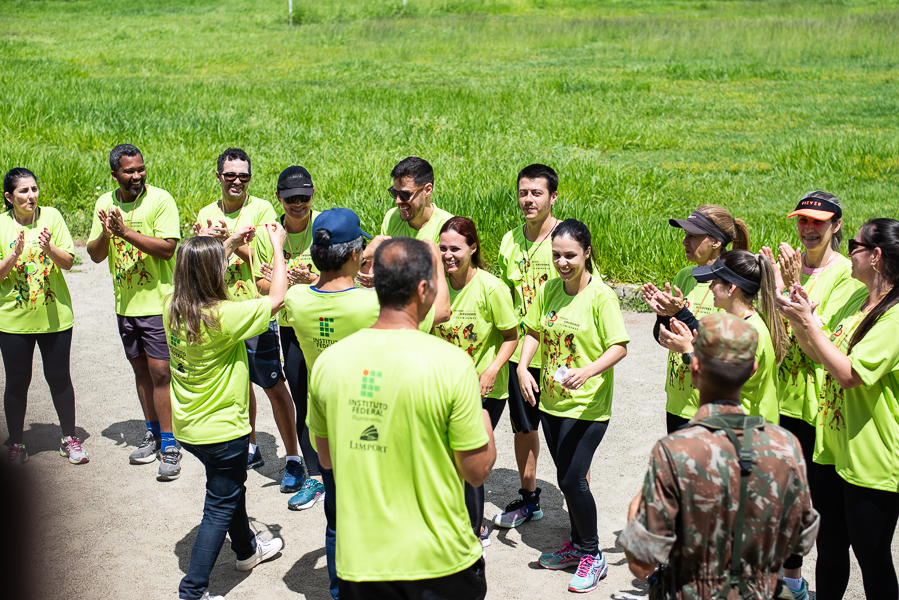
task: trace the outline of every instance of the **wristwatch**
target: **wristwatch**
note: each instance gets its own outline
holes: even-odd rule
[[[692,360],[693,354],[692,352],[682,353],[682,360],[683,364],[689,366]]]

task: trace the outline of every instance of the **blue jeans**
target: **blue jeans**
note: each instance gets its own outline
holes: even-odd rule
[[[338,593],[339,581],[336,571],[336,507],[335,484],[333,470],[320,467],[325,493],[325,501],[324,510],[326,518],[325,544],[327,565],[329,577],[329,589],[332,599],[338,600]]]
[[[230,535],[232,549],[240,560],[248,558],[256,552],[255,536],[250,528],[246,511],[246,487],[249,434],[231,441],[205,445],[193,445],[181,441],[182,446],[202,462],[206,471],[206,494],[202,520],[192,550],[188,572],[179,585],[179,598],[192,600],[201,598],[209,583],[209,578],[227,533]]]

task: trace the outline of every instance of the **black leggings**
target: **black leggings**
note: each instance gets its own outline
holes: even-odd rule
[[[592,421],[564,418],[541,412],[541,419],[545,439],[557,469],[557,479],[559,487],[566,499],[571,526],[571,542],[579,547],[585,553],[594,554],[598,553],[597,511],[595,501],[586,478],[590,468],[594,454],[604,436],[608,426],[608,421]]]
[[[667,433],[670,434],[676,431],[688,423],[690,419],[685,418],[668,412],[666,412],[666,419]]]
[[[61,332],[28,334],[0,333],[0,351],[2,355],[6,379],[4,398],[4,407],[9,433],[9,444],[22,444],[27,403],[27,393],[31,383],[33,355],[35,344],[40,348],[45,378],[50,389],[51,395],[60,423],[63,437],[75,436],[75,398],[70,373],[70,355],[72,336],[72,328]]]
[[[466,507],[470,518],[471,525],[476,536],[479,536],[483,519],[485,499],[485,489],[483,484],[475,488],[466,482],[464,485],[464,494]],[[482,407],[487,410],[490,416],[492,428],[495,429],[502,415],[506,402],[505,400],[489,398],[482,398]]]
[[[861,569],[866,598],[876,598],[880,600],[898,600],[899,590],[891,553],[891,543],[899,515],[899,493],[871,489],[849,484],[838,475],[833,465],[818,465],[816,475],[817,494],[816,507],[822,518],[817,542],[816,587],[818,600],[842,600],[850,577],[849,549],[851,545]]]
[[[816,491],[814,483],[815,468],[817,465],[813,461],[816,431],[814,426],[801,419],[780,415],[780,426],[792,433],[799,442],[806,465],[807,480],[812,496],[812,506],[817,506],[817,501],[814,495]],[[796,554],[787,558],[783,564],[784,569],[794,569],[801,568],[803,564],[803,556]]]
[[[288,326],[279,327],[282,350],[284,354],[284,373],[295,406],[296,420],[296,427],[301,450],[309,477],[321,477],[317,454],[311,443],[309,430],[306,421],[308,405],[308,387],[306,362],[293,328]]]

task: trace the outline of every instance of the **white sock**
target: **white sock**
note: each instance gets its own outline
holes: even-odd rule
[[[802,582],[802,578],[794,578],[784,577],[785,582],[791,590],[796,591],[801,590]]]
[[[299,456],[294,456],[290,455],[292,456],[286,456],[285,460],[285,464],[287,462],[293,461],[298,463],[302,462]]]
[[[250,454],[254,454],[255,453],[257,449],[257,445],[252,443],[249,443],[249,452]]]

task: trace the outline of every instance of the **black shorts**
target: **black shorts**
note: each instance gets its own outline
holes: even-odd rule
[[[245,341],[248,356],[249,372],[251,381],[264,389],[272,388],[283,376],[281,364],[278,326],[276,321],[271,321],[267,331]]]
[[[510,361],[509,366],[509,396],[508,400],[511,424],[514,433],[529,433],[533,431],[538,431],[540,423],[539,401],[540,397],[539,390],[536,394],[536,406],[531,406],[522,395],[519,380],[517,373],[518,364]],[[539,385],[541,369],[528,366],[528,371]]]
[[[506,400],[493,398],[482,398],[482,408],[488,411],[491,421],[491,427],[495,430],[504,410],[506,404]]]
[[[135,317],[130,317],[117,314],[117,321],[119,333],[122,340],[127,358],[133,360],[145,353],[153,359],[169,361],[170,357],[164,328],[162,315]]]
[[[479,558],[471,566],[451,575],[437,578],[411,581],[386,581],[358,582],[339,580],[339,596],[341,600],[405,600],[409,598],[426,598],[430,600],[484,600],[487,590],[485,574],[485,563],[483,558]]]

